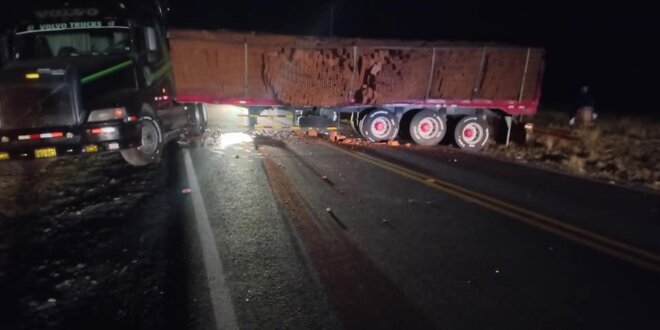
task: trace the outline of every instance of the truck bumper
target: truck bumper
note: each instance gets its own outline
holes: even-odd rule
[[[49,158],[75,154],[117,151],[140,146],[141,140],[139,122],[121,122],[118,121],[93,125],[86,125],[74,128],[56,127],[36,130],[32,129],[26,129],[10,131],[0,131],[0,161],[9,160],[44,158]]]

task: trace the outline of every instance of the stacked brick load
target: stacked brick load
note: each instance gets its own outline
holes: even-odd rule
[[[378,104],[435,99],[455,100],[476,99],[505,100],[534,100],[537,96],[543,62],[543,51],[536,49],[467,43],[428,42],[280,36],[220,31],[215,32],[184,30],[175,30],[170,33],[171,51],[178,93],[210,96],[219,101],[241,99],[253,102],[268,101],[297,106],[333,106],[351,103]]]

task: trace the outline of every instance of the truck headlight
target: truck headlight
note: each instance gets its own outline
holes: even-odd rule
[[[118,120],[126,118],[126,109],[122,107],[113,108],[101,109],[91,111],[88,117],[88,122],[100,122],[112,120]]]

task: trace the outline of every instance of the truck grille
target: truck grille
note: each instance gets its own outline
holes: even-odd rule
[[[78,123],[78,116],[75,107],[71,91],[71,86],[65,83],[59,83],[55,84],[33,84],[0,86],[0,129],[4,130],[51,127],[62,126],[70,126]]]

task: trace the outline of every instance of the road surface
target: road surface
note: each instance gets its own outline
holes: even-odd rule
[[[15,327],[70,328],[104,319],[109,328],[161,329],[272,328],[311,328],[506,329],[659,328],[658,301],[660,294],[660,194],[624,188],[441,147],[427,148],[335,144],[278,130],[247,130],[250,120],[246,108],[209,107],[210,130],[203,139],[170,148],[160,165],[137,171],[100,158],[83,173],[79,164],[59,163],[59,180],[41,177],[46,184],[23,183],[2,198],[15,198],[8,204],[30,206],[65,200],[32,216],[7,208],[0,229],[3,234],[0,286],[11,295],[2,297],[4,315],[0,321]],[[78,281],[88,275],[107,292],[105,301],[89,286],[81,285],[68,309],[59,304],[72,291],[49,277],[48,272],[64,273]],[[79,258],[98,274],[109,257],[119,269],[132,261],[137,254],[141,270],[95,277],[75,271]],[[85,195],[75,189],[101,188],[97,196],[113,206],[88,209],[75,217]],[[257,118],[264,127],[290,125],[287,117]],[[83,304],[89,313],[82,319],[74,308]],[[135,189],[140,198],[124,197],[127,189]],[[73,233],[80,225],[93,239]],[[131,295],[126,292],[155,288],[144,295]],[[62,207],[68,212],[65,221],[56,216]],[[108,317],[119,310],[126,310],[125,317]],[[120,257],[125,244],[132,257]],[[138,321],[142,315],[152,316],[149,322]],[[48,265],[46,273],[39,271],[41,263]],[[67,235],[47,234],[60,229]]]

